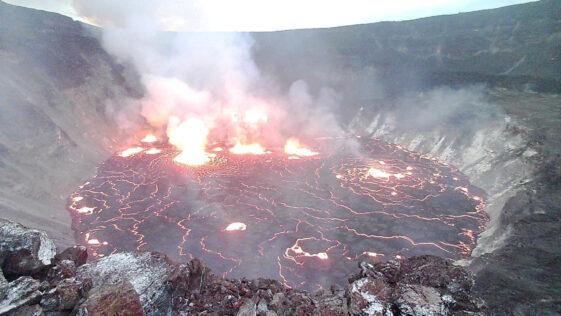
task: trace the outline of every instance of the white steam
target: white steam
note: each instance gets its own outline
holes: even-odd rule
[[[252,57],[253,38],[248,33],[182,33],[161,31],[162,21],[174,16],[169,14],[170,9],[179,6],[180,2],[171,0],[158,2],[149,1],[145,4],[129,1],[112,2],[103,0],[94,2],[74,1],[74,5],[78,12],[109,25],[103,32],[102,43],[106,50],[124,64],[132,64],[140,75],[145,95],[140,101],[126,100],[122,109],[113,102],[107,105],[107,114],[118,120],[119,126],[131,131],[141,115],[155,132],[176,140],[181,137],[208,137],[231,145],[240,141],[250,143],[258,141],[266,146],[280,146],[290,137],[306,137],[340,134],[342,131],[331,113],[339,107],[340,95],[328,88],[319,89],[314,97],[304,81],[298,80],[285,92],[261,74]],[[175,11],[184,18],[194,16],[193,23],[199,23],[201,11],[188,3]],[[192,133],[197,124],[181,125],[184,121],[204,123],[205,133]],[[189,143],[204,144],[207,140],[199,139]],[[178,136],[179,130],[190,131],[187,135]],[[181,147],[184,141],[173,141],[174,145]]]

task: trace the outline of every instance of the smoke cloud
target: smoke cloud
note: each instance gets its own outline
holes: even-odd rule
[[[266,35],[256,35],[260,40],[260,50],[254,60],[255,40],[249,33],[162,32],[176,16],[189,22],[189,29],[207,29],[208,12],[189,1],[185,3],[171,0],[157,2],[149,1],[142,5],[128,0],[117,3],[104,0],[92,2],[76,0],[72,3],[78,12],[111,26],[104,28],[102,42],[104,47],[122,63],[132,64],[140,75],[145,94],[141,100],[127,100],[118,104],[114,101],[108,103],[106,113],[118,121],[119,125],[129,131],[138,125],[141,117],[159,134],[181,138],[174,131],[181,126],[180,130],[193,131],[192,127],[181,125],[185,120],[198,126],[202,123],[207,131],[198,136],[230,145],[240,142],[248,144],[259,142],[268,147],[282,146],[288,138],[296,137],[304,141],[320,136],[336,136],[345,134],[344,127],[364,104],[371,109],[393,112],[401,129],[424,131],[443,124],[472,131],[476,125],[485,123],[490,117],[484,97],[483,86],[458,89],[438,88],[419,93],[413,92],[395,96],[385,87],[376,65],[365,65],[358,70],[343,64],[339,51],[327,42],[327,38],[319,38],[309,31],[287,32],[270,37]],[[202,144],[207,142],[202,139],[193,143]],[[188,137],[198,137],[192,131]]]
[[[340,135],[343,131],[332,114],[339,106],[342,97],[334,90],[327,87],[319,88],[312,94],[306,82],[297,78],[288,88],[282,88],[267,76],[263,76],[254,61],[252,52],[255,42],[249,33],[167,32],[161,30],[174,16],[169,14],[176,8],[175,14],[193,23],[191,29],[204,28],[202,17],[205,13],[193,3],[189,2],[184,6],[180,6],[178,1],[169,0],[157,2],[148,1],[145,6],[131,1],[110,2],[106,1],[73,1],[75,9],[83,15],[110,27],[103,29],[102,44],[120,63],[132,65],[140,75],[145,95],[141,100],[125,100],[121,109],[112,101],[107,106],[107,114],[116,119],[121,127],[131,131],[141,115],[152,128],[154,132],[176,140],[182,137],[202,138],[231,145],[238,143],[250,144],[258,142],[266,146],[282,146],[289,137],[310,138],[315,136]],[[206,139],[201,139],[190,142],[172,142],[181,149],[187,144],[207,144]],[[204,126],[205,133],[193,133],[197,126]],[[188,131],[188,135],[177,135],[181,131]]]

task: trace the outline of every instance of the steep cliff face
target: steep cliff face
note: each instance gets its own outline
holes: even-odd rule
[[[484,189],[488,194],[486,211],[491,217],[485,233],[479,241],[478,247],[474,252],[475,256],[494,250],[504,239],[505,235],[499,236],[495,235],[500,213],[506,201],[527,184],[535,180],[537,166],[547,157],[551,156],[548,145],[553,146],[554,139],[559,132],[558,105],[561,100],[560,95],[530,93],[500,89],[486,90],[480,94],[471,90],[456,90],[438,89],[426,94],[417,94],[407,102],[419,105],[417,109],[408,108],[400,110],[399,106],[388,110],[370,110],[365,107],[359,109],[348,128],[355,133],[371,135],[404,146],[413,151],[427,153],[450,163],[469,176],[472,183]],[[441,116],[429,126],[414,124],[411,119],[420,120],[424,118],[423,104],[428,104],[429,118],[434,118],[437,114],[432,112],[440,110],[433,103],[444,103],[447,108],[453,110]],[[456,99],[464,92],[469,92],[469,98]],[[403,115],[404,110],[414,112]],[[542,142],[535,141],[540,137],[544,138]],[[533,112],[532,108],[540,108]]]
[[[561,94],[542,94],[497,89],[485,91],[478,107],[468,102],[462,105],[471,107],[470,112],[480,114],[475,119],[461,115],[459,120],[451,113],[429,129],[416,126],[398,109],[369,111],[365,108],[359,109],[348,128],[356,133],[372,135],[406,147],[410,150],[430,154],[454,165],[470,177],[471,182],[487,191],[485,211],[491,216],[486,231],[479,236],[477,245],[472,254],[472,259],[465,262],[476,275],[476,290],[485,297],[492,313],[498,313],[530,315],[538,310],[545,315],[554,315],[559,302],[553,293],[560,290],[561,278],[559,272],[560,222],[561,210],[559,206],[561,168],[560,150],[556,144],[561,134]],[[422,104],[432,97],[428,95],[418,95],[413,98],[417,104]]]
[[[113,146],[119,142],[119,128],[107,117],[106,108],[108,100],[115,100],[133,93],[132,89],[126,86],[121,70],[101,47],[97,40],[84,34],[80,24],[62,16],[13,6],[0,2],[0,175],[0,216],[18,221],[27,225],[44,229],[62,246],[74,243],[70,228],[71,220],[65,207],[67,195],[95,171],[95,166],[109,154]]]

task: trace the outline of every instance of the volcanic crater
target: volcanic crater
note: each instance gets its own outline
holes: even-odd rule
[[[314,140],[316,155],[298,156],[285,154],[281,148],[273,148],[260,155],[236,154],[224,149],[222,144],[215,144],[206,150],[213,153],[208,163],[200,166],[187,166],[173,161],[179,152],[175,147],[152,138],[136,147],[118,153],[98,166],[97,174],[82,185],[69,197],[68,206],[73,218],[73,226],[77,240],[86,244],[94,257],[102,257],[124,250],[145,250],[162,252],[179,262],[200,257],[218,274],[229,277],[262,277],[280,280],[288,287],[309,290],[328,287],[332,283],[343,284],[356,267],[358,261],[378,261],[431,253],[453,260],[470,257],[477,236],[484,228],[487,216],[483,209],[485,192],[469,184],[467,177],[452,166],[437,159],[370,137],[350,136],[337,138],[321,138]]]

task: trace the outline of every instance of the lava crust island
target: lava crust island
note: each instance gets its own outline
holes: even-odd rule
[[[344,284],[359,260],[377,261],[423,254],[432,254],[455,260],[468,257],[487,218],[483,210],[482,191],[469,185],[467,178],[456,169],[431,157],[414,153],[377,139],[356,137],[356,150],[351,150],[348,139],[317,139],[318,152],[297,156],[275,151],[265,151],[258,155],[231,153],[218,145],[208,150],[212,153],[209,163],[194,168],[173,162],[179,152],[167,144],[155,142],[121,152],[100,165],[96,176],[85,183],[68,199],[77,241],[86,244],[94,257],[103,257],[122,250],[162,251],[179,262],[197,258],[204,260],[217,273],[230,277],[262,277],[280,280],[288,287],[309,290],[324,288],[333,283]]]

